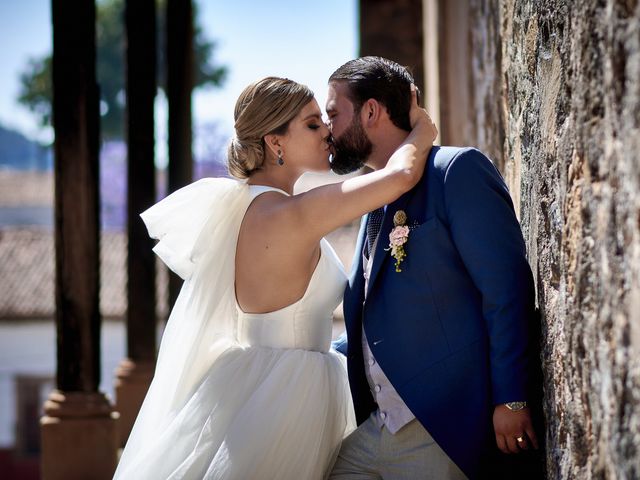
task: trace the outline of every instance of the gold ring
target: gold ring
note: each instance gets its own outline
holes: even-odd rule
[[[520,443],[524,442],[524,440],[523,436],[520,436],[516,438],[516,441]]]

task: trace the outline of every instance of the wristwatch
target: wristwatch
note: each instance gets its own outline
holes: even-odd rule
[[[509,402],[504,404],[509,410],[514,411],[518,411],[523,409],[528,406],[526,401],[518,401],[516,402]]]

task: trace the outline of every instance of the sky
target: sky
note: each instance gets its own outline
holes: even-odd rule
[[[315,93],[322,109],[326,100],[327,78],[338,66],[357,55],[358,44],[357,31],[357,0],[326,0],[314,2],[301,2],[297,0],[277,0],[266,2],[251,0],[196,0],[199,10],[199,20],[207,37],[217,43],[213,62],[225,64],[230,72],[222,89],[208,90],[196,90],[192,99],[194,126],[216,123],[224,134],[231,135],[233,126],[233,109],[238,96],[245,86],[262,77],[272,75],[287,77],[309,86]],[[18,104],[19,76],[29,58],[37,58],[51,52],[52,38],[50,0],[0,0],[0,124],[19,131],[30,138],[46,142],[52,141],[52,132],[39,127],[34,116],[24,107]],[[160,98],[157,104],[158,138],[165,136],[166,107]],[[164,148],[160,148],[158,153],[162,157]]]

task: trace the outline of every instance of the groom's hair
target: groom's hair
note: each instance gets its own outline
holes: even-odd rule
[[[411,130],[409,115],[411,104],[410,85],[416,82],[407,68],[385,58],[374,56],[365,56],[349,61],[337,69],[329,78],[329,82],[345,82],[348,86],[348,95],[356,113],[360,112],[363,104],[369,99],[374,99],[386,107],[391,121],[397,127],[407,131]]]

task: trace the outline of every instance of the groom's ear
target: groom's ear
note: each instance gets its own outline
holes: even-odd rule
[[[380,119],[381,114],[384,112],[383,107],[377,100],[373,99],[368,99],[363,105],[360,113],[361,115],[361,120],[362,124],[370,128],[376,125]]]

